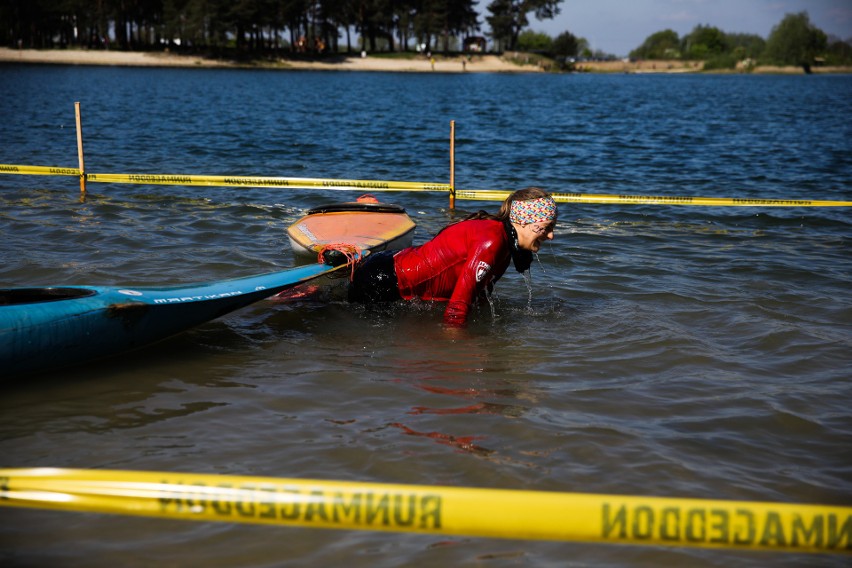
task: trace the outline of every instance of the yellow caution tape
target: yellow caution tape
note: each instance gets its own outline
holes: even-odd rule
[[[17,165],[5,164],[0,164],[0,173],[11,174],[34,175],[72,176],[81,176],[81,171],[77,168],[68,168],[45,166]]]
[[[295,178],[260,176],[224,176],[177,174],[133,174],[87,173],[86,178],[88,182],[171,185],[237,187],[279,187],[335,189],[381,191],[451,191],[451,185],[442,183],[337,179],[309,178]],[[0,164],[0,173],[30,175],[82,175],[78,168],[66,168],[4,164]]]
[[[737,206],[746,207],[750,206],[769,207],[845,207],[852,206],[852,201],[810,200],[748,198],[724,198],[681,196],[625,195],[607,194],[558,193],[551,193],[556,202],[569,203],[622,204],[676,205],[705,206]],[[503,200],[512,192],[503,190],[456,190],[456,198],[467,200]]]
[[[41,508],[148,516],[189,520],[255,523],[322,528],[391,531],[501,538],[746,549],[797,552],[848,552],[852,549],[852,507],[734,501],[481,489],[178,473],[38,468],[30,469],[0,469],[0,506]]]
[[[171,174],[101,174],[87,174],[87,181],[105,183],[117,183],[204,186],[237,187],[274,187],[311,188],[380,191],[449,191],[450,186],[446,184],[414,182],[334,179],[269,177],[261,176],[222,176]]]
[[[168,185],[235,187],[260,187],[315,188],[337,190],[449,192],[459,199],[468,200],[502,201],[512,192],[505,190],[461,190],[445,183],[309,178],[298,178],[255,176],[225,176],[174,174],[129,174],[87,173],[85,177],[87,182]],[[555,192],[553,196],[557,202],[568,203],[654,205],[725,206],[754,207],[852,207],[852,201],[706,197],[567,193]],[[80,176],[82,172],[76,168],[67,168],[0,164],[0,174],[51,175]]]

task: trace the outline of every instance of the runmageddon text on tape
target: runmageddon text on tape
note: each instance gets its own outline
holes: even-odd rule
[[[84,174],[87,182],[159,185],[170,185],[236,187],[275,187],[341,189],[380,191],[415,191],[446,192],[452,190],[449,184],[426,182],[310,178],[298,178],[259,176],[234,176],[177,174],[105,173],[88,173]],[[0,164],[0,173],[28,175],[82,176],[81,169],[6,164]]]
[[[173,174],[138,174],[82,173],[80,169],[39,166],[0,164],[0,174],[83,176],[87,182],[158,185],[173,185],[219,187],[249,187],[308,188],[339,190],[449,192],[455,200],[502,201],[512,192],[505,190],[456,190],[452,184],[425,182],[272,177],[264,176],[228,176]],[[680,196],[595,194],[556,192],[552,196],[558,202],[565,203],[651,205],[667,205],[735,207],[852,207],[852,201],[834,200],[817,200]]]
[[[738,198],[683,196],[628,195],[606,194],[567,193],[553,192],[552,196],[556,202],[567,203],[657,205],[669,205],[735,207],[847,207],[852,206],[852,201],[749,198]],[[501,190],[456,190],[455,194],[457,199],[464,200],[488,200],[501,201],[510,195],[511,191]]]
[[[159,517],[188,520],[254,523],[323,528],[392,531],[501,538],[725,548],[798,552],[825,552],[848,553],[852,548],[852,507],[838,506],[483,489],[175,473],[36,468],[32,469],[0,469],[0,506],[40,508]]]

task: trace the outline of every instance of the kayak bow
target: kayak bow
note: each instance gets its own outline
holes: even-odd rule
[[[65,366],[112,355],[152,343],[256,302],[289,288],[330,273],[342,267],[325,264],[314,264],[257,276],[185,286],[157,288],[70,286],[38,288],[16,288],[0,289],[0,376],[7,377]]]

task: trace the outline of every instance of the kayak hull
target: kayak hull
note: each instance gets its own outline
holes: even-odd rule
[[[219,317],[285,290],[328,274],[340,268],[322,264],[313,264],[274,273],[223,281],[165,288],[72,286],[62,287],[0,289],[0,377],[4,378],[62,367],[112,355],[144,346]]]

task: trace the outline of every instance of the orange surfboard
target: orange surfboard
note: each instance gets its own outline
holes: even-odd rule
[[[357,201],[333,204],[310,209],[305,215],[286,230],[293,250],[297,257],[316,261],[319,251],[326,245],[348,245],[356,247],[365,254],[386,250],[398,250],[411,246],[416,225],[407,214],[404,208],[397,205],[381,203],[370,196],[364,196]]]

